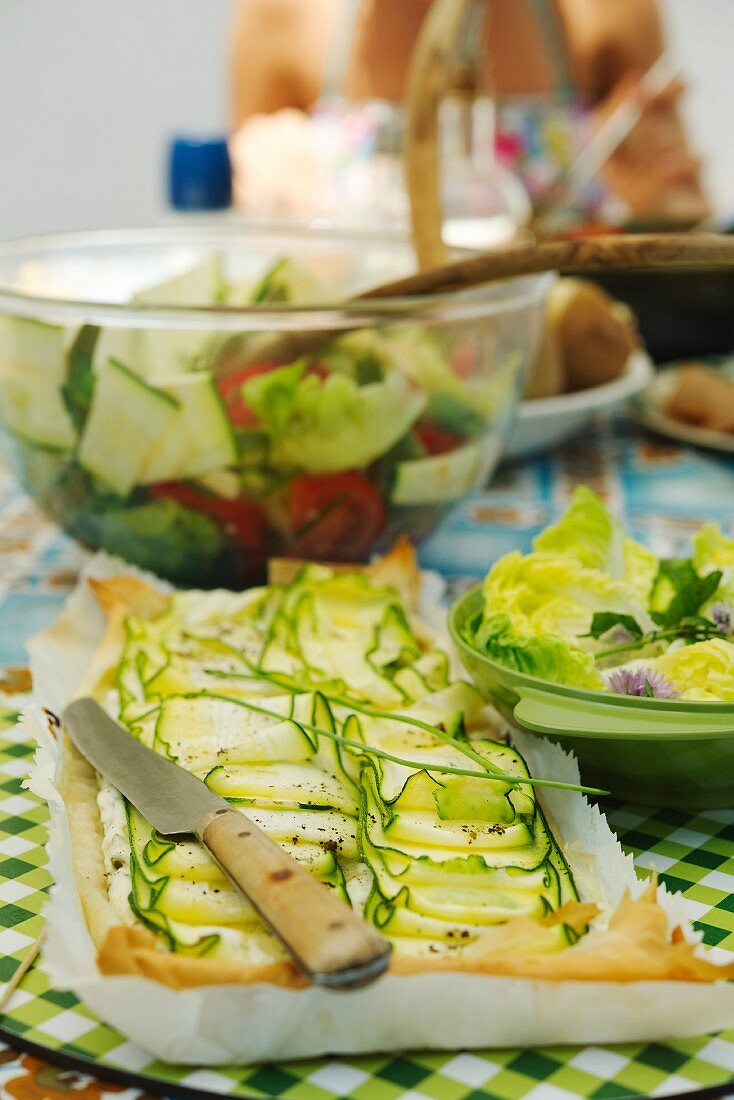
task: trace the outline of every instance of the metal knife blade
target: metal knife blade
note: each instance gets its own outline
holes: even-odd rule
[[[225,800],[209,790],[203,782],[180,766],[143,745],[113,719],[91,698],[83,698],[68,704],[63,715],[64,726],[71,740],[83,756],[122,793],[162,835],[194,833],[205,815],[230,808]]]

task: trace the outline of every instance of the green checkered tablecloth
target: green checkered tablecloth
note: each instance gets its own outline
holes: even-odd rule
[[[179,1097],[189,1089],[230,1096],[279,1096],[289,1100],[396,1100],[399,1096],[414,1100],[561,1100],[572,1097],[612,1098],[634,1095],[665,1095],[725,1085],[734,1079],[734,1031],[662,1044],[630,1044],[601,1048],[553,1048],[530,1051],[517,1050],[325,1059],[254,1068],[208,1068],[174,1067],[158,1062],[97,1019],[72,994],[51,989],[41,962],[24,977],[0,1023],[0,1029],[21,1041],[92,1063],[89,1072],[120,1069],[146,1078],[147,1084]],[[694,816],[672,810],[648,811],[627,804],[610,806],[610,819],[644,875],[655,866],[669,886],[684,892],[690,914],[718,955],[734,951],[734,811],[717,810]],[[10,727],[0,734],[0,980],[8,980],[43,927],[42,908],[50,884],[45,851],[47,808],[21,786],[33,752],[18,730]],[[17,1065],[0,1063],[0,1088],[17,1073]]]

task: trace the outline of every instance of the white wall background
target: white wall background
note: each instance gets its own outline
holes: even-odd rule
[[[217,133],[226,129],[226,35],[231,0],[0,0],[0,238],[70,228],[155,223],[162,211],[167,137],[175,131]]]
[[[659,0],[667,25],[670,50],[684,72],[688,87],[685,109],[693,146],[706,162],[706,181],[716,210],[734,220],[734,0]]]
[[[168,136],[176,131],[217,132],[227,128],[226,39],[232,0],[0,0],[0,238],[63,229],[111,225],[153,224],[162,214],[165,149]],[[687,109],[695,144],[707,160],[709,185],[718,210],[734,214],[734,0],[661,0],[673,51],[687,75],[690,87]]]

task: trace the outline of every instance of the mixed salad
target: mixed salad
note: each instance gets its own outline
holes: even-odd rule
[[[564,516],[535,539],[532,553],[511,552],[495,563],[483,583],[484,607],[467,625],[467,639],[475,648],[507,666],[540,679],[584,689],[669,700],[734,701],[734,539],[727,538],[715,524],[705,525],[694,535],[692,556],[685,558],[660,558],[628,536],[621,524],[588,487],[578,487]]]
[[[27,490],[75,536],[185,585],[237,585],[259,579],[268,555],[281,554],[320,560],[359,560],[403,530],[416,539],[429,532],[449,505],[475,484],[490,462],[488,424],[509,419],[521,381],[519,353],[490,369],[478,339],[468,339],[466,326],[435,330],[406,323],[339,333],[315,353],[293,361],[271,354],[273,335],[260,333],[229,335],[181,329],[117,329],[87,325],[72,333],[60,326],[15,317],[5,319],[0,352],[0,410],[6,454]],[[287,258],[280,260],[253,286],[227,284],[216,255],[186,272],[137,294],[135,301],[160,304],[314,303],[339,297],[325,282]]]

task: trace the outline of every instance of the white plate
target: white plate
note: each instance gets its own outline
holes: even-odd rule
[[[648,356],[641,350],[631,355],[621,376],[611,382],[582,391],[521,402],[508,444],[503,453],[503,459],[523,458],[538,452],[550,449],[581,430],[595,411],[610,409],[644,389],[653,377],[654,369]]]
[[[664,411],[665,402],[673,387],[679,366],[675,364],[663,369],[644,391],[635,400],[631,411],[635,420],[654,431],[678,441],[724,452],[730,454],[734,453],[734,435],[690,425],[667,416]],[[734,362],[727,361],[719,368],[734,380]]]

